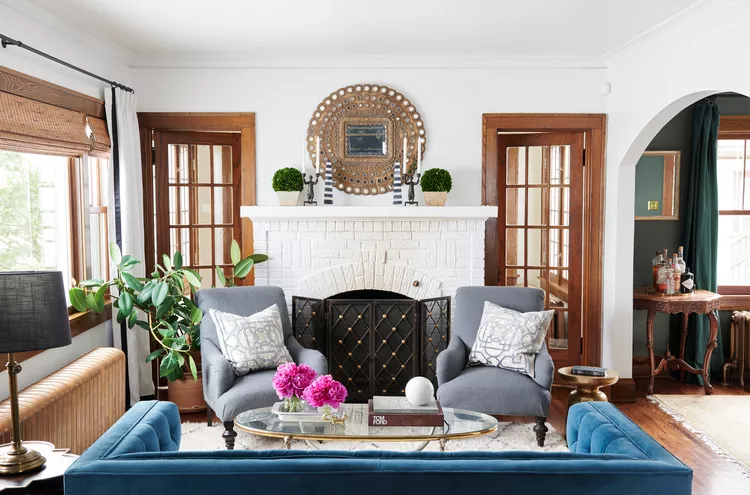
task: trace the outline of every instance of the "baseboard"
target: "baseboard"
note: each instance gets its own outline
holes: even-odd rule
[[[621,378],[618,382],[611,387],[609,391],[605,391],[609,397],[611,402],[618,403],[631,403],[636,401],[636,386],[635,381],[631,378]]]

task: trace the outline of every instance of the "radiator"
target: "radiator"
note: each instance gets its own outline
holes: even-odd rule
[[[750,369],[750,311],[733,311],[730,333],[730,358],[724,363],[724,383],[727,383],[727,369],[731,368],[731,372],[730,379],[736,370],[739,374],[741,386],[744,388],[744,375],[745,369]]]
[[[22,440],[37,440],[50,442],[59,448],[69,448],[73,454],[81,454],[125,413],[125,379],[126,365],[124,352],[114,348],[97,348],[54,373],[21,391],[19,397],[22,432]],[[0,403],[0,444],[10,442],[11,430],[10,402],[6,400]]]

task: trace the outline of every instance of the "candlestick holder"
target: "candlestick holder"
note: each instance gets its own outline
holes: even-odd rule
[[[418,206],[418,202],[414,200],[415,198],[415,192],[414,187],[420,183],[421,173],[416,173],[416,182],[414,179],[414,174],[406,176],[406,178],[403,182],[409,187],[407,196],[408,200],[404,204],[404,206],[409,205],[413,205]]]
[[[312,174],[309,174],[306,180],[303,173],[303,182],[307,187],[307,200],[303,202],[303,205],[313,205],[317,206],[317,201],[314,200],[315,195],[314,186],[317,185],[320,176],[320,172],[316,172],[314,180]]]

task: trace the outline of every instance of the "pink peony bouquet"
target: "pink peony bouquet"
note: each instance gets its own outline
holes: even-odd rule
[[[298,365],[292,362],[288,362],[278,366],[277,370],[273,379],[273,386],[279,398],[284,399],[285,405],[285,409],[289,412],[298,412],[302,410],[302,400],[304,391],[312,384],[316,377],[316,373],[312,368],[307,365],[303,364]]]
[[[339,382],[333,379],[331,375],[322,375],[315,379],[304,391],[302,398],[309,404],[314,407],[323,407],[327,406],[333,409],[337,409],[345,400],[348,394],[346,388]]]

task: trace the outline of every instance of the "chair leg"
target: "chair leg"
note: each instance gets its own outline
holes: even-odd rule
[[[229,421],[224,421],[223,423],[225,430],[222,434],[223,439],[224,438],[227,451],[228,450],[234,450],[235,438],[237,434],[234,430],[234,424],[233,419]]]
[[[537,443],[539,447],[543,447],[548,429],[549,428],[545,425],[546,417],[536,417],[536,423],[533,429],[536,434]]]
[[[207,406],[207,424],[210,428],[212,426],[213,422],[213,412],[211,408]]]

